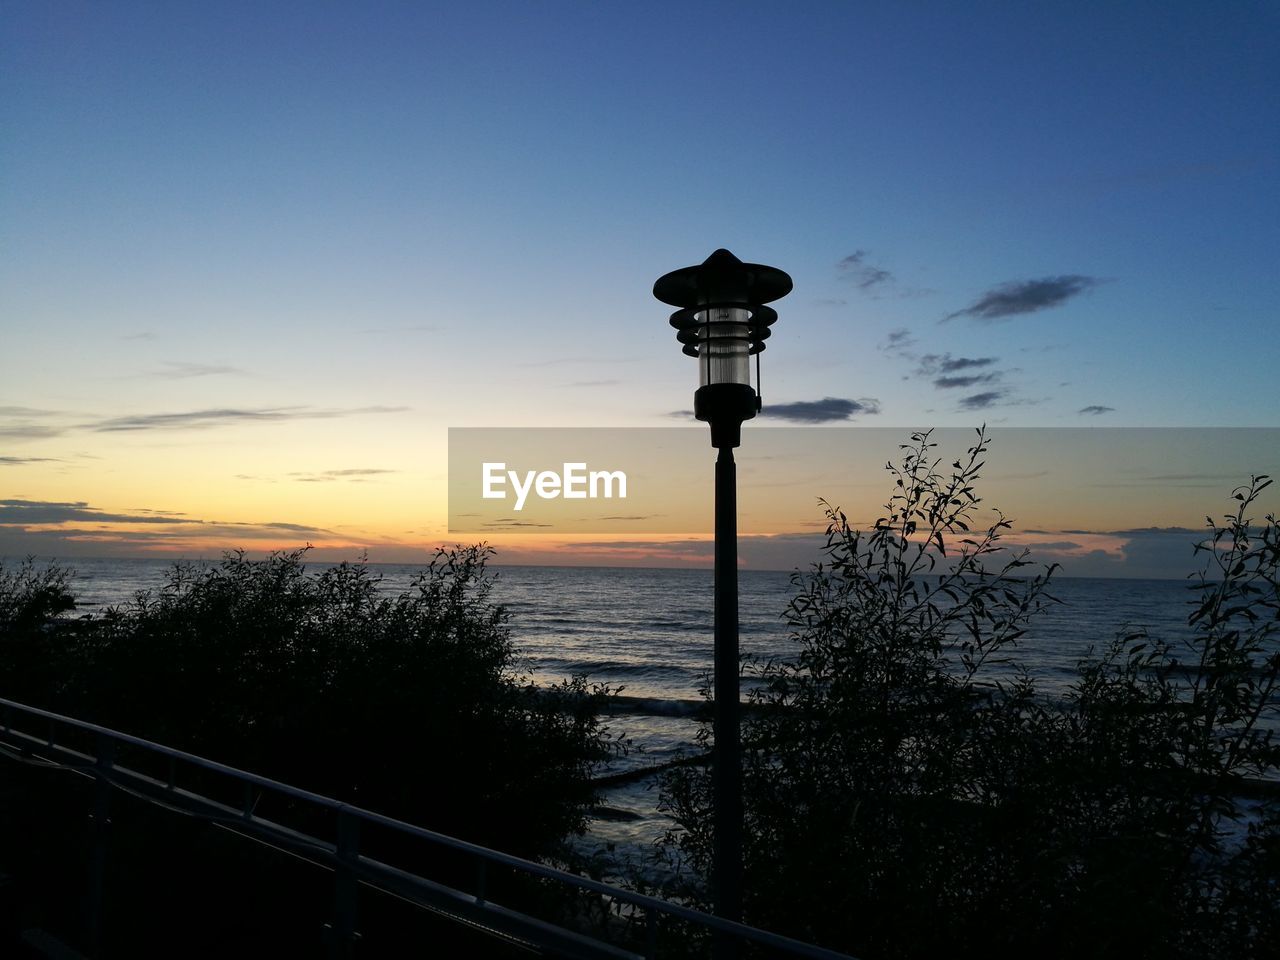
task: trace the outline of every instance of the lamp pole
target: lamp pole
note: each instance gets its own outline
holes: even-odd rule
[[[712,889],[715,915],[734,921],[742,921],[742,841],[743,821],[740,719],[736,472],[733,449],[740,444],[741,424],[760,411],[759,358],[778,314],[765,304],[784,296],[792,290],[792,278],[777,268],[743,262],[728,251],[720,248],[701,264],[668,273],[655,282],[654,296],[662,302],[681,308],[670,316],[685,354],[698,358],[701,384],[695,393],[695,417],[710,424],[712,445],[718,450],[715,470],[714,695],[712,778],[713,812]],[[733,951],[723,940],[718,943],[718,953],[728,957]],[[750,358],[756,356],[756,375],[753,389]]]
[[[737,545],[736,465],[732,446],[720,446],[715,465],[714,628],[714,750],[712,776],[714,807],[713,860],[714,905],[717,916],[736,921],[742,920],[742,835],[743,821],[740,725],[740,680]]]

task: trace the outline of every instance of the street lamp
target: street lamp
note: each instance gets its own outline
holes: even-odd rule
[[[697,358],[700,376],[694,399],[695,417],[710,424],[712,445],[719,450],[715,468],[715,563],[713,816],[714,820],[712,878],[715,913],[722,918],[739,922],[742,917],[742,783],[739,728],[739,662],[736,489],[736,469],[732,449],[740,444],[741,424],[760,411],[760,355],[778,314],[766,305],[792,291],[791,277],[774,267],[742,262],[726,249],[717,250],[701,264],[664,274],[653,286],[656,299],[679,308],[669,319],[686,354]],[[755,388],[751,380],[751,357],[756,357]]]

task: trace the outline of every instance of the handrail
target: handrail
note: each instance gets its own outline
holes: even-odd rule
[[[233,830],[251,829],[288,847],[302,845],[324,856],[344,880],[351,880],[343,871],[354,871],[361,882],[403,896],[406,888],[424,889],[432,896],[413,901],[432,910],[432,902],[451,899],[491,918],[499,915],[536,939],[539,934],[578,941],[591,940],[580,933],[525,916],[485,899],[483,894],[466,894],[359,854],[356,831],[343,836],[341,824],[354,820],[375,824],[482,860],[599,895],[643,911],[650,920],[664,914],[734,940],[772,948],[790,956],[824,960],[851,960],[848,955],[715,916],[678,904],[588,878],[440,833],[263,776],[106,727],[0,697],[3,735],[23,739],[26,751],[34,748],[61,753],[77,761],[76,769],[114,786],[113,777],[124,778],[143,788],[161,791],[163,797],[179,800],[209,816],[230,821]],[[334,812],[339,818],[339,836],[336,842],[321,840],[256,815],[249,801],[239,810],[205,796],[176,787],[172,770],[167,784],[145,774],[114,763],[112,744],[125,744]],[[103,746],[95,756],[56,742],[53,726],[59,724],[95,735]],[[46,736],[14,728],[13,711],[51,722]],[[630,956],[601,941],[580,944],[584,956]],[[652,939],[647,957],[655,957]]]

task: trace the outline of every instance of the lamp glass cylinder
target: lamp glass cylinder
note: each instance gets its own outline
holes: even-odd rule
[[[699,312],[697,319],[703,325],[699,328],[698,359],[701,386],[723,383],[750,385],[750,330],[748,326],[749,313],[746,308],[726,307],[715,307]]]

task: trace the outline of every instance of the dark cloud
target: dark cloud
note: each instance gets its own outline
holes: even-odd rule
[[[963,376],[945,376],[936,378],[933,382],[934,386],[941,389],[964,388],[984,383],[990,383],[999,379],[999,374],[994,372],[986,374]]]
[[[1096,405],[1090,405],[1080,409],[1078,412],[1081,415],[1089,415],[1096,416],[1111,412],[1115,409],[1108,406]]]
[[[82,428],[97,432],[112,432],[173,429],[200,429],[246,422],[275,422],[312,419],[328,419],[359,415],[404,412],[408,407],[373,406],[362,408],[340,409],[318,409],[309,407],[251,408],[220,408],[173,413],[143,414],[110,418],[84,424]]]
[[[817,401],[801,401],[767,406],[761,413],[765,416],[802,423],[821,423],[848,420],[859,414],[876,414],[880,412],[880,402],[873,398],[850,399],[827,397]]]
[[[35,463],[64,462],[57,458],[31,457],[0,456],[0,466],[11,466]]]
[[[1107,531],[1110,535],[1134,538],[1160,538],[1172,536],[1183,538],[1189,537],[1198,540],[1206,537],[1206,530],[1179,526],[1159,527],[1154,527],[1133,528],[1121,530]]]
[[[817,299],[813,301],[813,305],[827,307],[839,307],[848,305],[848,301],[844,299],[832,298],[827,299]]]
[[[984,410],[996,405],[1005,398],[1007,392],[1003,390],[992,390],[978,393],[962,398],[959,405],[961,410],[966,411]]]
[[[962,370],[989,366],[996,362],[996,358],[990,357],[971,358],[963,357],[952,358],[949,353],[940,358],[939,369],[944,373],[951,373]]]
[[[890,331],[887,335],[884,342],[880,345],[880,350],[894,356],[913,357],[912,351],[916,343],[914,336],[905,327]]]
[[[147,515],[107,513],[91,507],[84,501],[71,502],[35,501],[19,499],[0,500],[0,526],[17,526],[83,522],[158,524],[187,524],[200,522],[179,517],[151,514]]]
[[[241,533],[244,529],[278,531],[312,534],[328,534],[324,528],[285,522],[242,522],[208,521],[190,518],[179,512],[164,512],[141,507],[132,513],[113,513],[100,510],[83,501],[35,501],[20,499],[0,499],[0,526],[14,526],[49,525],[77,522],[107,524],[180,525],[184,527],[200,527],[200,535],[206,537],[228,533]],[[191,536],[192,530],[184,529],[174,533],[184,537]],[[103,531],[97,530],[94,535],[101,535]]]
[[[0,555],[42,554],[76,556],[115,555],[123,547],[199,550],[213,543],[219,551],[227,542],[279,541],[282,536],[322,540],[336,535],[324,528],[282,521],[246,522],[192,519],[183,514],[139,507],[129,512],[110,512],[98,509],[83,501],[37,501],[21,499],[0,500]]]
[[[942,354],[925,354],[920,356],[916,372],[918,376],[934,376],[940,374],[953,374],[963,371],[987,368],[996,363],[998,358],[992,357],[953,357],[949,352]]]
[[[1052,541],[1038,542],[1034,544],[1033,551],[1060,550],[1077,550],[1082,548],[1082,545],[1074,541],[1067,541]]]
[[[989,290],[970,306],[947,315],[943,322],[963,316],[983,321],[993,321],[1031,313],[1058,306],[1094,287],[1100,282],[1097,278],[1079,275],[1062,275],[1032,280],[1007,282]]]
[[[892,275],[889,271],[866,262],[867,251],[858,250],[838,261],[837,266],[842,275],[853,282],[860,289],[865,291],[892,280]]]

